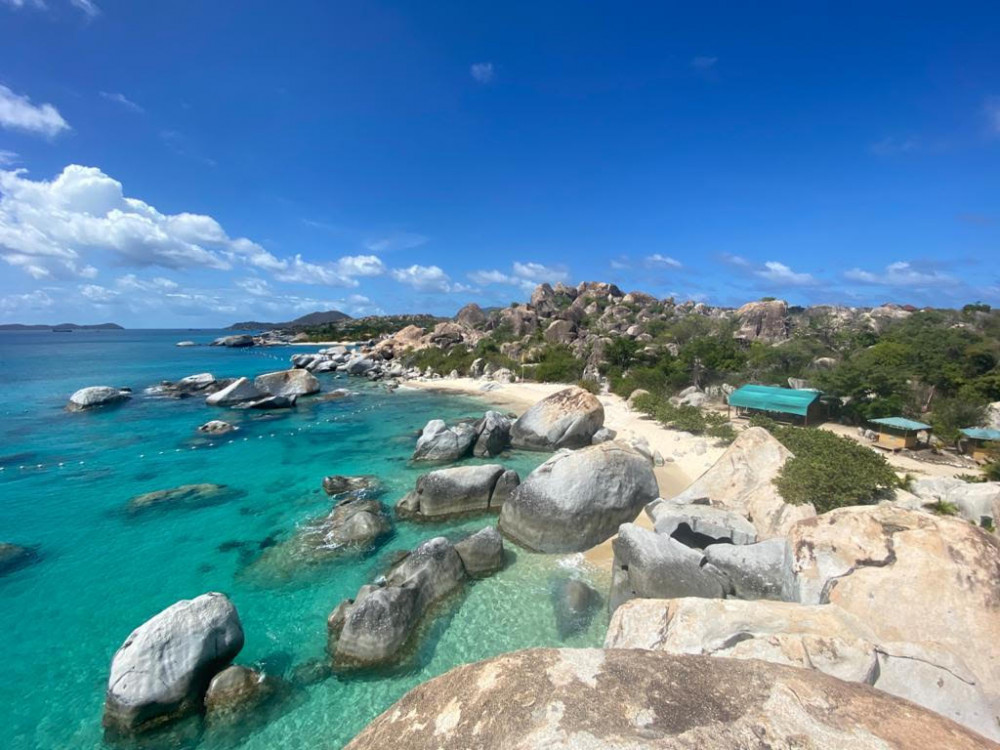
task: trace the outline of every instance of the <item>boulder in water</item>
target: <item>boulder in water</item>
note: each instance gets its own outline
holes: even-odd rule
[[[178,602],[159,613],[132,632],[114,655],[107,690],[103,721],[105,728],[121,734],[133,734],[201,710],[206,691],[213,677],[231,663],[244,645],[244,635],[236,608],[224,594],[208,593],[192,599]]]
[[[199,483],[145,493],[135,496],[129,500],[127,507],[129,514],[135,514],[152,510],[202,507],[225,502],[239,495],[239,491],[224,485],[209,483]]]
[[[497,483],[505,473],[504,466],[496,464],[453,467],[432,471],[422,475],[417,479],[415,488],[397,503],[396,512],[401,518],[432,518],[486,510],[492,507],[491,501]]]
[[[421,432],[411,460],[418,461],[425,461],[448,462],[457,460],[468,455],[476,439],[476,432],[472,424],[462,423],[450,427],[442,420],[435,419],[428,422]]]
[[[229,385],[207,397],[206,404],[213,406],[228,406],[261,398],[262,394],[248,378],[241,377]]]
[[[223,435],[238,430],[236,426],[228,422],[221,420],[210,420],[197,428],[199,432],[211,435]]]
[[[512,423],[510,418],[496,411],[487,411],[483,417],[475,423],[474,427],[476,438],[472,454],[477,457],[493,457],[498,455],[508,448],[510,444],[510,431]]]
[[[496,528],[491,526],[480,530],[455,544],[455,549],[461,559],[467,574],[473,578],[485,577],[503,569],[504,553],[502,538]]]
[[[239,334],[216,338],[209,346],[221,346],[229,348],[240,348],[251,347],[255,345],[255,341],[252,335],[246,334]]]
[[[80,389],[73,393],[66,407],[68,411],[82,411],[93,408],[119,404],[131,398],[131,391],[107,386],[92,386]]]
[[[257,376],[254,380],[254,385],[257,390],[274,397],[292,398],[320,392],[320,384],[317,378],[308,371],[300,369],[291,369],[282,371],[267,373]]]
[[[375,493],[380,489],[379,479],[373,475],[348,476],[342,475],[325,476],[322,482],[322,486],[325,493],[330,496],[337,496],[349,493]]]
[[[561,451],[533,471],[515,490],[502,509],[499,524],[500,531],[519,544],[533,550],[550,553],[583,551],[610,538],[622,523],[634,520],[643,507],[658,496],[658,488],[651,464],[645,457],[623,444],[612,441],[571,451]]]
[[[590,444],[595,433],[604,425],[604,409],[597,397],[585,390],[574,386],[555,393],[535,404],[516,420],[511,428],[511,443],[516,448],[531,450],[553,450],[561,448],[580,448]]]
[[[204,700],[207,717],[210,724],[235,723],[246,719],[248,714],[256,711],[276,694],[277,686],[276,679],[255,670],[242,666],[230,665],[215,675],[209,684]]]

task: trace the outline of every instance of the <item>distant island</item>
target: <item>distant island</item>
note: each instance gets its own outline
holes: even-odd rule
[[[350,320],[351,316],[337,310],[312,312],[291,321],[278,323],[269,322],[251,321],[238,322],[228,326],[226,330],[258,330],[325,325]]]
[[[72,323],[66,323],[54,325],[38,324],[30,324],[12,323],[10,324],[0,324],[0,331],[64,331],[87,330],[125,330],[124,327],[115,323],[108,323],[84,325]]]

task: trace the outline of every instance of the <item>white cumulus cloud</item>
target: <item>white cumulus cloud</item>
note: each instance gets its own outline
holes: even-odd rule
[[[69,125],[53,105],[47,103],[39,105],[33,104],[27,96],[17,94],[5,85],[0,84],[0,127],[49,137],[53,137],[62,132],[71,129]]]
[[[569,275],[565,268],[547,265],[535,262],[523,262],[517,261],[513,263],[511,274],[496,269],[472,271],[468,274],[468,278],[475,283],[483,285],[498,284],[505,284],[519,287],[530,292],[537,284],[546,283],[566,282]]]
[[[790,267],[782,263],[774,261],[769,261],[764,263],[764,268],[756,271],[755,274],[760,277],[776,284],[798,286],[806,286],[815,284],[817,281],[810,273],[801,273],[793,271]]]
[[[422,292],[442,292],[461,291],[463,287],[456,287],[452,285],[450,277],[437,265],[425,266],[415,264],[407,268],[393,269],[390,274],[397,281]]]
[[[921,287],[931,285],[952,285],[957,284],[958,280],[951,276],[937,271],[922,271],[916,268],[909,262],[901,261],[889,264],[880,272],[872,272],[856,268],[851,269],[844,273],[845,278],[852,281],[873,285],[901,287]]]

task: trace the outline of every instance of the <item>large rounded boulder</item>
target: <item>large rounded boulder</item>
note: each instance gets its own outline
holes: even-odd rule
[[[611,441],[573,451],[561,451],[533,471],[514,491],[510,499],[504,503],[498,527],[504,534],[522,546],[539,552],[556,553],[583,551],[610,538],[621,524],[634,520],[643,507],[658,496],[658,486],[650,462],[638,452],[622,443]]]
[[[107,386],[93,386],[80,389],[72,394],[66,408],[70,411],[83,411],[93,408],[118,404],[132,397],[129,391]]]
[[[300,369],[292,369],[278,372],[266,373],[256,377],[253,383],[256,389],[272,396],[289,398],[317,393],[320,391],[320,384],[317,378],[308,371]]]
[[[827,750],[846,748],[948,748],[952,750],[986,750],[992,743],[953,722],[909,702],[856,683],[848,683],[819,672],[763,662],[636,650],[529,649],[458,667],[415,688],[375,720],[348,745],[348,750],[381,750],[390,746],[412,750],[528,750],[532,748],[606,750],[633,748],[724,750],[735,748],[808,748]]]
[[[512,447],[530,450],[554,450],[562,448],[579,448],[589,445],[595,433],[604,425],[604,409],[597,397],[585,390],[574,386],[555,393],[536,403],[514,422],[510,431]]]
[[[159,613],[132,632],[114,655],[107,689],[103,723],[107,729],[122,734],[133,734],[200,710],[211,679],[231,663],[244,645],[244,635],[236,608],[223,593],[207,593],[190,600],[182,600]]]

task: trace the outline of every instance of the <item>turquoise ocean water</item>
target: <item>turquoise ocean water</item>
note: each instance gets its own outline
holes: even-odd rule
[[[326,616],[339,601],[376,576],[393,550],[409,549],[434,535],[459,536],[496,522],[492,515],[439,524],[396,523],[393,537],[370,556],[341,558],[319,569],[284,577],[260,576],[253,564],[262,548],[288,537],[299,525],[330,510],[331,502],[320,489],[326,474],[378,474],[388,489],[382,500],[391,506],[426,469],[409,465],[416,433],[429,419],[480,416],[487,406],[478,400],[411,391],[388,392],[361,379],[319,375],[325,391],[348,387],[354,394],[341,400],[315,401],[270,417],[210,408],[199,399],[171,400],[143,396],[144,387],[207,370],[219,377],[253,375],[286,367],[293,348],[236,350],[174,347],[176,340],[210,341],[217,332],[120,331],[59,333],[0,333],[0,540],[39,547],[39,562],[0,578],[0,648],[4,668],[0,688],[0,747],[13,748],[107,748],[99,725],[110,657],[132,629],[171,603],[212,590],[228,593],[241,613],[247,644],[236,662],[288,677],[300,665],[325,656]],[[528,646],[593,646],[602,642],[607,621],[602,608],[587,629],[563,640],[558,633],[551,593],[554,583],[568,575],[583,575],[605,592],[608,582],[573,558],[534,555],[512,548],[508,567],[497,576],[468,585],[462,595],[442,606],[410,659],[400,667],[377,674],[329,677],[294,692],[262,726],[247,726],[234,733],[205,731],[197,724],[148,744],[176,748],[338,748],[411,687],[454,666]],[[133,495],[198,482],[222,483],[236,490],[228,501],[207,507],[164,510],[131,517],[122,510]],[[73,414],[63,409],[71,392],[88,385],[131,386],[135,398],[117,409]],[[199,436],[195,427],[216,416],[238,422],[240,432],[212,440]],[[515,452],[498,460],[526,475],[545,455]]]

